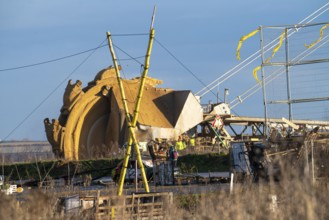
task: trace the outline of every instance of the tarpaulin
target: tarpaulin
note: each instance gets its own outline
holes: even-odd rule
[[[257,82],[260,83],[260,82],[258,78],[257,73],[261,68],[261,66],[256,66],[258,67],[254,68],[253,73],[253,75]]]
[[[239,60],[241,59],[240,56],[240,50],[242,46],[243,41],[244,41],[249,38],[253,36],[257,33],[258,33],[260,29],[259,28],[246,35],[240,38],[240,41],[239,41],[237,49],[236,54],[237,59]]]
[[[270,57],[267,58],[264,63],[268,63],[275,55],[281,47],[282,45],[283,40],[285,36],[285,31],[280,35],[280,39],[279,42],[274,48]],[[259,79],[258,78],[257,73],[261,68],[261,66],[257,66],[253,71],[253,75],[257,82],[260,83]]]
[[[270,57],[265,60],[265,63],[268,63],[274,56],[280,48],[282,45],[283,40],[285,35],[285,30],[280,36],[280,40],[278,44],[278,45],[275,46]]]
[[[320,41],[321,41],[322,37],[323,37],[323,33],[324,29],[327,29],[325,28],[329,27],[329,23],[327,24],[322,27],[321,26],[320,33],[320,37],[315,41],[309,45],[305,44],[304,45],[305,47],[309,49],[311,48]]]

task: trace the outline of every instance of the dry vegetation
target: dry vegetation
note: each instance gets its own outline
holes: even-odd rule
[[[287,164],[279,163],[282,171],[280,181],[276,181],[272,179],[255,183],[236,184],[232,194],[226,187],[217,193],[205,193],[200,195],[192,194],[186,194],[184,191],[184,186],[180,186],[182,194],[174,196],[174,204],[167,207],[165,219],[244,219],[314,219],[329,219],[329,214],[328,210],[329,204],[329,187],[326,169],[328,164],[326,159],[328,155],[328,151],[323,151],[317,158],[324,157],[320,162],[316,163],[317,171],[318,176],[321,173],[322,178],[318,179],[313,184],[311,176],[301,164],[297,167],[292,165],[291,161]],[[81,213],[74,215],[66,215],[55,207],[58,195],[35,192],[18,199],[13,196],[7,196],[0,194],[0,219],[61,219],[65,218],[74,219],[93,219],[93,212]]]
[[[326,208],[329,207],[328,196],[328,188],[313,188],[295,181],[285,186],[265,186],[261,185],[238,189],[232,194],[225,192],[214,194],[200,195],[202,196],[191,195],[185,196],[176,202],[176,207],[170,213],[169,219],[257,219],[328,219],[329,215]]]
[[[301,179],[296,175],[294,176],[286,176],[281,182],[270,182],[246,185],[236,185],[233,193],[224,190],[218,193],[197,195],[193,194],[187,194],[175,196],[174,204],[168,207],[166,219],[260,219],[329,219],[328,209],[329,205],[327,184],[318,184],[312,186],[311,181],[306,178]],[[81,213],[74,216],[70,215],[66,215],[55,208],[57,197],[56,195],[49,195],[38,192],[26,196],[20,203],[13,197],[2,195],[0,199],[0,219],[61,219],[65,218],[76,219],[92,219],[94,214],[90,213]]]
[[[267,182],[262,181],[258,183],[244,184],[242,185],[236,184],[234,190],[231,194],[227,191],[222,191],[218,193],[212,193],[200,195],[186,195],[178,197],[175,202],[174,208],[170,212],[169,219],[244,219],[329,219],[329,202],[328,198],[329,194],[329,188],[328,181],[323,179],[314,183],[305,170],[298,171],[290,165],[286,166],[281,165],[284,171],[279,182],[272,180]]]

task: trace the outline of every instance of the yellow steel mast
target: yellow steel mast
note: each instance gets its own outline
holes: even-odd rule
[[[155,8],[152,19],[152,23],[151,25],[149,42],[144,65],[144,70],[142,74],[141,79],[139,90],[137,95],[137,99],[135,103],[134,115],[132,121],[129,112],[125,94],[121,79],[116,57],[113,48],[112,40],[108,31],[107,35],[110,51],[111,52],[114,65],[116,71],[117,79],[119,86],[123,104],[128,125],[129,131],[128,145],[126,150],[126,154],[124,160],[119,180],[119,186],[117,194],[122,195],[123,186],[130,155],[132,145],[134,146],[138,163],[141,173],[142,178],[144,185],[145,191],[149,193],[149,188],[147,179],[146,175],[139,150],[138,144],[134,130],[135,130],[139,112],[140,105],[143,94],[145,82],[149,67],[149,63],[152,47],[153,46],[154,32],[153,25]]]

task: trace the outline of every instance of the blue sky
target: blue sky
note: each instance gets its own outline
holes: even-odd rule
[[[324,5],[327,1],[274,0],[228,1],[115,1],[111,0],[87,1],[8,1],[0,0],[0,69],[22,66],[62,57],[96,47],[105,40],[107,30],[113,34],[132,33],[148,33],[154,5],[158,6],[155,21],[156,39],[168,49],[206,85],[239,63],[235,58],[235,52],[239,38],[262,25],[296,24],[317,9]],[[66,82],[61,85],[32,115],[22,122],[88,55],[87,53],[72,58],[48,64],[8,71],[0,71],[0,139],[15,140],[23,139],[46,140],[43,124],[43,118],[58,118]],[[164,80],[163,86],[179,90],[191,90],[195,92],[205,87],[189,73],[155,42],[152,54],[149,76]],[[94,78],[95,73],[113,64],[107,47],[103,47],[95,52],[70,78],[74,80],[80,79],[85,85]],[[134,57],[145,55],[148,36],[137,37],[113,37],[114,43]],[[246,72],[218,87],[220,94],[226,87],[230,89],[230,99],[247,89],[255,82],[251,73]],[[234,110],[240,115],[262,116],[261,95],[256,96]],[[125,77],[129,78],[139,76],[140,66],[134,62],[122,62]],[[241,53],[243,59],[259,49],[259,41],[251,40]],[[328,12],[314,22],[329,21],[329,12]],[[203,103],[216,99],[212,94],[202,98]],[[119,58],[126,58],[123,53],[118,53]]]

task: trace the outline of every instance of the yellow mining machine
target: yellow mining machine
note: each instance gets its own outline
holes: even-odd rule
[[[131,79],[122,79],[120,75],[121,68],[117,63],[116,56],[114,52],[110,32],[107,33],[108,42],[114,65],[99,72],[95,77],[86,87],[82,87],[82,82],[78,80],[75,84],[69,81],[63,96],[63,104],[59,118],[50,120],[46,118],[44,122],[47,138],[51,145],[56,156],[68,160],[76,160],[112,156],[122,146],[127,145],[123,167],[120,177],[118,194],[122,194],[122,188],[126,169],[132,146],[135,150],[146,192],[149,192],[148,186],[138,146],[142,143],[147,143],[155,139],[176,140],[183,133],[198,125],[203,119],[203,110],[197,98],[189,91],[175,91],[171,89],[156,88],[162,81],[147,76],[151,51],[154,37],[153,24],[150,30],[148,50],[145,57],[144,70],[141,76]]]
[[[59,118],[50,120],[47,117],[44,121],[47,137],[53,148],[54,153],[59,157],[70,160],[74,160],[108,156],[113,152],[117,152],[118,147],[122,146],[127,142],[128,130],[123,106],[114,68],[110,67],[99,72],[93,81],[89,82],[87,86],[83,88],[80,80],[75,83],[69,82],[66,88],[63,99],[64,103]],[[146,142],[159,138],[171,140],[176,140],[179,135],[200,123],[203,119],[203,111],[201,105],[190,91],[175,91],[171,89],[165,89],[155,87],[163,82],[146,76],[145,81],[143,99],[141,100],[139,116],[137,120],[136,135],[139,142]],[[140,77],[127,80],[122,78],[122,84],[126,94],[127,103],[130,115],[133,115],[134,104],[137,96]]]

